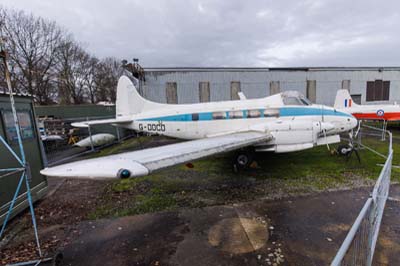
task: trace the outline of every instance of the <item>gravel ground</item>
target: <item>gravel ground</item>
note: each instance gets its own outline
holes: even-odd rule
[[[340,173],[341,178],[337,180],[334,174],[326,178],[318,175],[320,165],[304,165],[303,169],[299,168],[304,158],[299,158],[293,155],[261,156],[259,160],[261,166],[255,165],[253,169],[239,175],[233,175],[229,167],[229,155],[220,155],[207,160],[194,162],[192,166],[180,166],[168,169],[146,178],[126,182],[49,179],[50,189],[55,188],[48,196],[35,204],[35,210],[38,223],[41,244],[45,255],[53,255],[57,250],[72,246],[69,244],[83,237],[88,230],[94,226],[98,218],[112,218],[129,215],[166,210],[173,211],[185,210],[189,208],[203,208],[207,206],[228,205],[251,201],[272,200],[276,203],[278,208],[281,201],[292,197],[320,195],[322,191],[332,191],[347,190],[358,187],[369,187],[374,184],[374,180],[363,177],[359,166],[350,166],[348,171],[337,171],[337,163],[330,166],[336,174]],[[2,265],[6,263],[30,260],[36,258],[35,247],[29,212],[25,212],[12,220],[8,227],[6,235],[15,236],[9,243],[1,248],[0,261]],[[156,136],[146,143],[129,143],[117,152],[166,144],[175,142],[175,140],[166,140]],[[276,169],[277,176],[268,173],[275,166],[279,160],[285,160],[291,162],[287,167]],[[313,156],[309,161],[316,160],[321,156],[327,156],[325,151],[317,150],[308,154]],[[289,173],[291,178],[281,178],[280,173]],[[115,151],[103,151],[98,155],[106,155]],[[357,170],[357,175],[352,172],[353,168]],[[317,175],[319,179],[315,179],[312,175]],[[180,239],[173,238],[174,243]],[[306,208],[307,204],[302,207]]]

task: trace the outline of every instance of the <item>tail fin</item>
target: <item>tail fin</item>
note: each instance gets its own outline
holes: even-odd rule
[[[355,104],[349,93],[350,92],[346,89],[341,89],[337,91],[337,92],[334,105],[334,108],[341,109],[353,107],[357,106],[359,105]]]
[[[121,76],[118,82],[117,88],[116,107],[116,118],[120,118],[129,116],[140,113],[146,110],[152,109],[159,108],[160,104],[149,101],[145,99],[139,94],[131,80],[125,76]]]

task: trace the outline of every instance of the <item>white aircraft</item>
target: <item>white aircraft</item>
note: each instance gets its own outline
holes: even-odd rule
[[[126,178],[147,175],[159,169],[205,157],[213,154],[235,150],[241,150],[235,159],[238,166],[247,166],[250,161],[250,154],[249,150],[274,152],[278,153],[298,151],[311,148],[316,146],[340,142],[339,133],[351,131],[357,125],[357,121],[352,115],[327,106],[311,104],[305,97],[296,92],[287,92],[258,99],[248,99],[241,93],[241,100],[190,104],[162,104],[149,101],[141,97],[128,77],[122,76],[117,84],[116,119],[88,121],[72,125],[82,127],[106,123],[134,130],[190,140],[185,142],[147,149],[80,161],[43,169],[41,173],[48,176],[54,176],[101,179],[112,178]]]
[[[351,97],[348,90],[342,89],[337,91],[334,108],[341,110],[346,111],[350,113],[355,117],[360,120],[372,120],[395,121],[400,121],[400,106],[396,104],[392,105],[387,104],[373,105],[359,105],[354,102]]]

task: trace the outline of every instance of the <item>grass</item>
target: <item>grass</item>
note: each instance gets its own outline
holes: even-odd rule
[[[330,190],[356,187],[368,185],[373,185],[380,172],[381,168],[377,163],[384,163],[384,159],[367,150],[360,150],[361,164],[353,155],[347,162],[346,158],[331,154],[324,145],[310,150],[284,154],[261,153],[256,156],[257,167],[234,174],[231,169],[231,164],[234,153],[227,153],[192,162],[192,167],[180,165],[163,170],[149,176],[132,179],[118,180],[108,186],[98,208],[88,215],[90,219],[94,219],[106,217],[114,217],[189,207],[199,207],[245,201],[268,197],[277,197]],[[102,156],[117,153],[133,147],[137,148],[141,140],[134,139],[102,151]],[[387,153],[387,142],[383,142],[375,138],[364,138],[363,143],[385,154]],[[393,164],[400,164],[400,144],[394,143],[394,159]],[[393,168],[392,180],[400,181],[400,169]],[[144,141],[150,141],[148,136]]]
[[[123,141],[117,145],[114,145],[107,148],[103,149],[98,152],[91,155],[90,154],[90,158],[102,157],[104,156],[111,155],[134,150],[139,149],[144,145],[152,141],[152,137],[150,136],[142,136],[138,138],[130,138],[126,140]]]

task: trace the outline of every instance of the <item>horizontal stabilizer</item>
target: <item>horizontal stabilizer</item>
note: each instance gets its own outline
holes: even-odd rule
[[[273,137],[267,133],[249,131],[221,136],[189,141],[153,148],[97,158],[79,161],[44,169],[40,173],[47,176],[68,177],[94,179],[125,178],[147,175],[156,170],[220,153],[242,148],[270,140]]]
[[[71,125],[74,127],[82,128],[86,128],[90,126],[96,125],[109,124],[124,124],[129,123],[133,121],[131,118],[120,118],[116,119],[111,119],[95,120],[79,122],[72,123]]]

